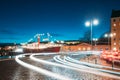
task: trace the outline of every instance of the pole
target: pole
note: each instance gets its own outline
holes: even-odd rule
[[[110,35],[108,33],[108,47],[109,45],[109,39]]]
[[[92,19],[90,23],[91,27],[91,44],[92,48],[91,48],[93,51],[92,40]]]

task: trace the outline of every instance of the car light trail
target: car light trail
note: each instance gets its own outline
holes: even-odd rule
[[[19,59],[21,56],[24,56],[22,55],[18,55],[17,57],[16,55],[16,59],[15,57],[16,62],[25,67],[33,70],[37,72],[45,75],[48,76],[61,80],[72,80],[68,78],[63,76],[49,71],[38,67],[32,65],[24,62]]]
[[[100,69],[96,68],[91,68],[94,69],[104,72],[115,74],[120,75],[120,73],[119,72],[115,72],[113,71]],[[67,59],[65,55],[65,59],[69,61],[70,61],[72,60],[69,60],[68,57]],[[73,61],[71,62],[73,62],[76,63]]]
[[[57,61],[58,61],[63,64],[71,66],[76,68],[83,69],[84,71],[85,72],[86,72],[99,75],[101,76],[105,76],[117,79],[120,79],[120,77],[114,75],[101,72],[98,72],[96,69],[82,66],[81,65],[73,64],[72,62],[72,64],[68,62],[64,59],[63,61],[60,57],[61,56],[55,56],[54,58],[55,60],[58,59]],[[103,71],[105,72],[104,69]],[[85,70],[85,69],[86,69],[87,70]]]
[[[120,79],[120,77],[110,74],[106,73],[105,72],[103,69],[104,72],[99,72],[102,71],[102,70],[92,68],[85,66],[82,64],[81,65],[76,62],[75,63],[75,59],[71,59],[70,57],[64,56],[62,59],[60,55],[54,56],[53,58],[56,62],[60,62],[58,63],[52,62],[45,60],[34,57],[37,55],[37,56],[42,55],[46,56],[44,55],[57,54],[55,53],[41,53],[39,54],[32,54],[30,55],[30,59],[34,60],[35,61],[39,62],[43,64],[51,65],[64,68],[78,71],[83,72],[85,72],[101,76],[110,77],[111,78]],[[25,57],[25,55],[19,55],[17,56],[16,56],[15,60],[20,64],[23,66],[38,72],[39,73],[52,77],[53,77],[60,80],[73,80],[75,79],[70,79],[67,77],[63,76],[58,73],[54,73],[50,71],[43,69],[39,67],[37,67],[35,66],[24,62],[19,59],[21,57]],[[59,64],[60,63],[62,64]]]
[[[113,67],[99,65],[98,64],[94,64],[85,62],[79,61],[70,57],[67,56],[66,59],[72,62],[79,64],[81,64],[94,67],[105,68],[111,69]],[[119,68],[114,68],[114,70],[120,70]]]

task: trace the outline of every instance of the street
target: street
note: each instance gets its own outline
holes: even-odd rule
[[[106,66],[104,66],[96,64],[89,63],[81,61],[80,62],[80,58],[82,58],[86,57],[86,54],[79,53],[75,54],[74,53],[69,54],[51,53],[42,53],[38,54],[24,55],[19,55],[14,59],[16,60],[11,60],[1,61],[0,64],[1,65],[0,72],[0,80],[118,80],[120,79],[119,74],[120,76],[120,73],[112,70],[108,70],[107,70],[103,68],[108,68],[110,69],[110,67]],[[119,71],[118,67],[117,69],[116,67],[115,69]]]

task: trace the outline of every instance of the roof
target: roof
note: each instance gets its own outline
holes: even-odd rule
[[[83,43],[79,44],[79,46],[91,46],[91,44],[86,43]]]
[[[120,10],[112,10],[111,18],[118,17],[120,17]]]

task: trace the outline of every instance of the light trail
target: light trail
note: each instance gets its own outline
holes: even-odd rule
[[[74,64],[66,61],[67,60],[63,60],[59,57],[61,56],[55,56],[54,58],[56,61],[61,63],[67,65],[80,69],[81,69],[85,70],[83,71],[86,72],[99,75],[102,76],[103,76],[107,77],[105,76],[117,79],[120,79],[120,77],[110,74],[104,73],[105,72],[100,72],[97,70],[93,68],[91,68],[81,65]]]
[[[120,73],[119,72],[115,72],[113,71],[100,69],[96,68],[91,68],[94,69],[104,72],[110,73],[118,75],[120,75]],[[67,59],[65,55],[65,59],[69,61],[70,61],[72,60],[69,60],[68,57]],[[75,61],[72,61],[73,62],[75,63]],[[80,65],[80,64],[79,63],[79,65]]]
[[[45,75],[48,76],[61,80],[72,80],[64,76],[54,73],[44,69],[34,66],[30,64],[24,62],[19,59],[21,56],[26,56],[23,54],[21,55],[16,56],[15,61],[16,59],[16,62],[25,67],[33,70],[37,72]]]
[[[98,64],[94,64],[85,62],[79,61],[70,57],[66,56],[68,57],[65,58],[71,62],[78,63],[76,64],[81,64],[93,67],[105,68],[112,69],[112,67],[99,65]],[[114,68],[114,70],[120,70],[119,68]]]
[[[60,64],[53,62],[48,61],[34,57],[37,55],[39,56],[40,55],[45,55],[43,56],[47,55],[54,54],[56,53],[48,53],[50,54],[45,53],[41,53],[39,54],[34,54],[30,55],[30,59],[34,60],[35,61],[39,62],[43,64],[51,65],[65,68],[78,71],[83,72],[85,72],[101,76],[103,76],[116,79],[120,79],[120,77],[110,74],[102,72],[99,72],[99,71],[86,66],[80,65],[73,63],[67,61],[69,60],[65,59],[68,57],[64,58],[64,60],[60,58],[60,55],[58,56],[53,57],[53,59],[57,62],[62,63]],[[24,62],[19,59],[21,56],[25,56],[26,55],[21,55],[15,58],[17,62],[23,66],[28,68],[31,69],[31,65],[32,66],[32,70],[36,71],[43,74],[48,76],[53,77],[57,79],[58,79],[58,77],[56,78],[56,73],[51,72],[47,70],[37,67],[37,68],[36,70],[36,66],[33,67],[33,65],[29,64]],[[59,80],[68,80],[66,79],[70,80],[72,79],[66,78],[67,77],[57,74],[58,75],[59,75]],[[40,71],[37,70],[39,70],[40,68]],[[74,80],[73,78],[72,80]],[[26,65],[27,64],[29,65]],[[46,72],[47,71],[49,72]],[[61,76],[63,77],[60,77]]]

